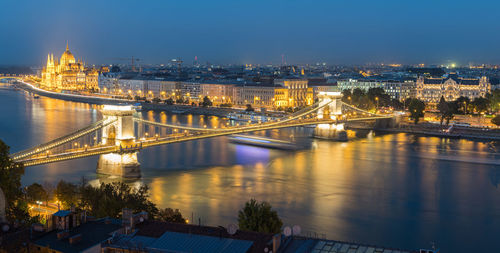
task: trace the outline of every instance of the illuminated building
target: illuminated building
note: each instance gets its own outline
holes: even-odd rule
[[[84,63],[80,60],[76,61],[75,57],[69,50],[68,43],[66,49],[63,53],[59,61],[55,60],[53,54],[48,54],[46,66],[42,69],[42,85],[49,89],[58,90],[98,90],[98,70],[91,68],[86,68]]]
[[[308,87],[308,79],[292,79],[278,79],[274,81],[275,85],[282,86],[275,88],[274,106],[279,107],[298,107],[307,106],[313,104],[314,96],[313,89]]]
[[[371,88],[382,88],[392,99],[396,99],[402,101],[408,98],[413,98],[416,96],[415,91],[415,80],[410,79],[406,80],[400,79],[401,80],[385,79],[356,79],[338,80],[338,88],[340,91],[347,90],[351,90],[351,92],[355,89],[360,89],[366,92]]]
[[[484,76],[478,79],[466,78],[460,78],[456,73],[452,73],[447,76],[449,77],[441,78],[443,77],[438,78],[418,77],[416,85],[416,92],[417,98],[430,103],[438,103],[442,95],[446,101],[451,101],[455,100],[461,96],[467,97],[471,100],[478,97],[483,97],[491,91],[491,85],[487,77]]]

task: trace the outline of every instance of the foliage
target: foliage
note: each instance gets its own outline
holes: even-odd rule
[[[131,208],[134,212],[147,211],[153,218],[158,212],[158,210],[154,204],[148,199],[149,193],[149,188],[145,185],[140,186],[137,190],[122,182],[107,183],[103,183],[98,187],[94,187],[90,185],[85,185],[80,188],[81,198],[79,207],[90,212],[90,214],[97,217],[110,217],[119,218],[120,215],[123,208]]]
[[[6,201],[6,213],[7,219],[11,221],[18,220],[24,220],[27,214],[27,208],[26,204],[22,198],[23,194],[21,187],[21,178],[24,173],[24,167],[20,164],[14,163],[9,156],[10,147],[0,140],[0,187],[4,193]]]
[[[500,126],[500,115],[497,115],[493,118],[492,118],[491,122],[497,126]]]
[[[43,186],[37,183],[33,183],[33,184],[27,187],[26,188],[26,194],[27,200],[32,202],[41,201],[47,201],[48,197],[48,195],[46,191],[43,187]]]
[[[223,103],[219,105],[220,107],[231,108],[233,105],[230,103]]]
[[[79,196],[79,190],[77,185],[61,180],[57,185],[55,190],[55,194],[57,198],[61,203],[63,208],[70,208],[71,206],[75,206],[78,204]]]
[[[173,105],[174,104],[174,100],[171,98],[169,98],[165,100],[165,103],[168,105]]]
[[[156,219],[160,221],[178,223],[187,223],[187,221],[182,215],[178,209],[166,208],[164,209],[160,209],[157,214]]]
[[[422,101],[418,99],[411,99],[409,106],[410,118],[413,119],[415,124],[417,124],[418,123],[420,118],[424,117],[425,103]]]
[[[249,200],[245,205],[239,212],[238,217],[239,228],[242,230],[259,232],[266,233],[279,233],[283,224],[276,211],[272,209],[271,205],[266,201],[259,203],[254,199]]]
[[[499,112],[500,110],[500,89],[495,89],[497,90],[493,90],[491,94],[487,94],[487,98],[489,101],[489,107],[492,112]]]
[[[212,102],[206,95],[203,99],[202,104],[201,103],[202,107],[205,107],[212,106]]]
[[[468,108],[469,103],[470,105],[470,99],[468,97],[460,96],[459,98],[455,100],[456,106],[457,104],[457,109],[461,109],[461,111],[463,114],[467,114]]]
[[[371,88],[366,92],[360,88],[356,88],[351,91],[349,90],[345,90],[341,93],[343,93],[342,101],[347,102],[345,103],[351,104],[361,109],[370,110],[374,110],[377,104],[379,107],[390,106],[397,108],[401,108],[404,106],[397,100],[393,99],[387,94],[385,92],[382,88]]]
[[[161,99],[157,97],[156,97],[152,99],[152,102],[157,104],[161,102]]]
[[[481,97],[476,97],[471,103],[472,107],[473,107],[475,112],[482,113],[488,111],[489,107],[489,103],[490,104],[488,99]]]
[[[444,120],[446,120],[446,125],[448,125],[450,120],[453,118],[453,107],[451,104],[451,103],[446,102],[443,96],[441,96],[440,101],[437,106],[439,111],[440,111],[440,124],[442,125]]]
[[[254,109],[251,104],[247,104],[246,107],[245,111],[249,112],[253,112],[254,110]]]

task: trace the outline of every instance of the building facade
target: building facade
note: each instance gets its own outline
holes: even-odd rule
[[[366,92],[367,91],[372,88],[382,88],[392,99],[396,99],[400,101],[409,98],[415,98],[416,94],[415,87],[416,89],[416,84],[414,80],[386,80],[364,79],[348,79],[338,81],[338,87],[339,91],[348,90],[360,89]]]
[[[447,76],[449,77],[437,78],[418,77],[416,85],[416,96],[417,98],[429,103],[438,103],[442,96],[448,101],[452,101],[462,96],[467,97],[472,100],[472,99],[484,96],[491,91],[491,85],[487,77],[484,76],[478,79],[466,78],[459,77],[455,74],[451,74]]]
[[[276,88],[276,95],[274,101],[275,101],[274,105],[277,107],[300,107],[307,106],[313,104],[314,96],[313,89],[308,87],[308,79],[294,79],[276,79],[274,82],[275,85],[281,86],[280,88]]]
[[[55,59],[53,54],[48,54],[46,66],[42,69],[42,79],[41,84],[48,89],[59,90],[91,90],[98,91],[98,78],[99,74],[97,70],[92,68],[86,68],[84,63],[80,60],[77,61],[69,49],[68,43],[65,51],[62,55],[59,61]]]

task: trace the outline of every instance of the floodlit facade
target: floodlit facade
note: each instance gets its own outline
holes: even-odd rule
[[[92,68],[86,68],[84,63],[80,60],[77,61],[74,56],[69,50],[69,47],[67,43],[66,49],[59,60],[55,59],[53,54],[48,54],[46,66],[42,69],[42,85],[49,89],[58,90],[98,90],[98,78],[99,74],[97,70]]]
[[[417,98],[430,103],[438,103],[442,95],[447,101],[451,101],[455,100],[461,96],[467,97],[472,100],[472,99],[484,96],[491,91],[491,85],[487,77],[484,76],[478,79],[464,78],[459,77],[455,74],[451,74],[444,78],[436,78],[418,77],[416,85],[416,90]]]
[[[415,98],[416,94],[415,90],[416,84],[414,80],[387,80],[365,79],[348,79],[338,81],[338,89],[341,91],[345,90],[349,90],[360,89],[365,91],[365,92],[372,88],[382,88],[392,99],[396,99],[402,101],[408,98]]]
[[[282,87],[276,87],[275,92],[274,102],[274,106],[279,107],[298,107],[307,106],[313,104],[314,96],[313,89],[308,87],[308,79],[278,79],[273,83]]]

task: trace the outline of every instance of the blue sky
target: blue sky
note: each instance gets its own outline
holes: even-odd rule
[[[333,64],[384,63],[419,63],[438,64],[450,61],[466,64],[470,62],[500,63],[500,1],[393,0],[356,1],[352,0],[300,0],[208,1],[171,1],[167,0],[133,1],[73,1],[1,0],[0,5],[0,28],[2,32],[0,43],[0,64],[20,64],[41,65],[50,51],[59,57],[68,39],[72,53],[88,62],[96,64],[120,62],[114,59],[134,56],[146,63],[164,63],[173,58],[180,57],[187,62],[192,62],[196,55],[201,62],[222,63],[281,63],[281,54],[286,54],[287,62],[296,64],[322,62]]]

